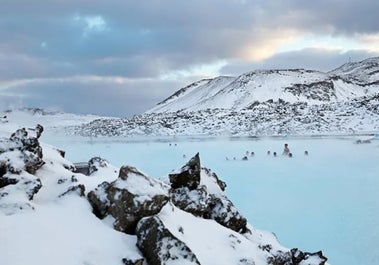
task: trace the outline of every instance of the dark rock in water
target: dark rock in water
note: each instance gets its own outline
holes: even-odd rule
[[[198,186],[200,182],[200,172],[201,170],[199,153],[197,153],[187,164],[180,169],[180,172],[176,173],[169,174],[170,184],[171,182],[171,187],[174,189],[183,187],[187,187],[191,190],[196,189]]]
[[[315,252],[316,253],[303,252],[299,250],[295,248],[287,252],[285,252],[279,251],[272,256],[267,259],[269,265],[297,265],[304,264],[321,265],[325,265],[327,260],[327,258],[323,255],[321,251]],[[306,263],[308,259],[310,263]]]
[[[98,171],[99,168],[105,168],[109,166],[108,161],[100,157],[94,157],[90,159],[88,163],[89,173],[89,175],[92,175],[94,172]]]
[[[136,230],[137,238],[137,245],[150,265],[161,265],[168,264],[175,260],[175,264],[188,263],[201,265],[200,263],[195,255],[184,242],[175,237],[164,225],[160,219],[156,217],[148,217],[143,219],[139,222]]]
[[[133,167],[125,166],[120,169],[119,176],[117,180],[111,183],[104,182],[88,194],[88,199],[92,206],[94,212],[100,219],[110,215],[115,219],[114,226],[116,230],[130,234],[135,234],[135,229],[138,221],[144,217],[151,216],[158,213],[164,205],[168,202],[169,198],[162,188],[162,192],[153,192],[150,194],[141,194],[144,190],[148,191],[152,189],[152,187],[158,187],[163,184],[153,179],[146,176]]]
[[[363,140],[359,139],[354,142],[357,144],[367,144],[371,143],[371,140],[367,139]]]

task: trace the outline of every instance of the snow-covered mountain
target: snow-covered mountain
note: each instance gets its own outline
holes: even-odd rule
[[[192,135],[256,136],[291,135],[310,135],[377,134],[379,130],[379,58],[372,58],[356,63],[348,63],[330,72],[326,73],[299,69],[295,70],[277,70],[255,71],[236,77],[219,77],[212,79],[201,80],[181,89],[145,113],[129,119],[97,119],[87,124],[72,127],[67,129],[68,133],[86,136],[120,136],[143,135],[165,136]]]
[[[79,173],[78,166],[64,158],[65,152],[47,144],[38,141],[44,129],[38,125],[31,129],[19,129],[7,137],[0,137],[0,265],[36,264],[77,265],[81,264],[166,265],[192,264],[205,265],[222,264],[251,265],[327,265],[326,260],[321,251],[312,253],[300,251],[296,248],[289,249],[280,245],[274,234],[256,229],[244,218],[224,193],[226,185],[215,173],[201,165],[199,153],[190,159],[187,164],[170,174],[162,181],[144,174],[133,166],[114,167],[100,157],[89,159],[86,175]]]
[[[369,96],[379,92],[379,58],[372,58],[356,63],[348,63],[330,72],[326,73],[316,71],[300,69],[274,70],[261,70],[249,72],[236,77],[219,77],[212,79],[201,80],[181,89],[168,98],[161,102],[153,108],[147,111],[147,113],[155,113],[185,111],[196,111],[210,109],[225,109],[235,111],[239,111],[250,107],[257,102],[264,102],[270,100],[277,101],[280,99],[286,102],[292,103],[305,102],[309,104],[322,104],[349,100],[358,97]]]
[[[11,125],[13,120],[39,123],[50,128],[54,132],[91,137],[102,136],[131,136],[140,135],[165,136],[212,135],[235,136],[312,135],[379,134],[379,58],[371,58],[360,62],[348,63],[328,73],[300,69],[292,70],[277,70],[255,71],[236,77],[219,77],[212,79],[201,80],[181,89],[145,113],[129,118],[110,118],[91,116],[82,116],[60,113],[41,113],[41,111],[13,112],[3,114],[8,117],[2,119],[2,128],[9,126],[8,132],[17,128]]]

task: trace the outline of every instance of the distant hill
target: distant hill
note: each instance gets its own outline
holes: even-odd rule
[[[332,71],[325,73],[316,71],[300,69],[276,70],[262,70],[249,72],[236,77],[229,77],[223,76],[210,79],[204,79],[184,87],[143,114],[126,119],[89,116],[71,116],[58,113],[52,114],[39,111],[32,111],[34,117],[29,120],[30,113],[24,117],[20,114],[14,113],[8,113],[9,121],[13,120],[12,115],[30,123],[38,117],[40,122],[56,128],[67,133],[85,136],[130,136],[139,135],[158,136],[203,135],[248,136],[329,135],[379,134],[379,58],[371,58],[360,62],[347,63]]]
[[[207,79],[201,80],[179,90],[171,96],[159,103],[146,113],[155,113],[185,111],[196,111],[210,109],[222,109],[236,111],[247,109],[256,104],[268,101],[277,101],[281,100],[290,103],[294,103],[305,102],[310,105],[321,104],[345,101],[364,96],[371,96],[379,92],[379,58],[372,58],[359,62],[345,64],[335,70],[326,73],[317,71],[298,69],[270,70],[259,70],[246,73],[236,77],[217,77],[213,79]]]

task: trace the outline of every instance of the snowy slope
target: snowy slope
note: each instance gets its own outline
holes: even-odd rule
[[[210,109],[198,111],[165,112],[159,113],[148,113],[128,119],[101,119],[79,126],[71,127],[68,133],[87,137],[106,136],[133,136],[137,135],[146,136],[171,136],[212,135],[235,136],[274,136],[279,135],[283,136],[294,135],[330,135],[375,134],[379,133],[379,95],[359,97],[348,101],[312,105],[305,103],[270,102],[256,103],[249,107],[238,111],[233,111],[222,109]]]
[[[24,109],[19,109],[0,112],[0,136],[8,136],[12,132],[22,127],[19,126],[28,127],[33,127],[37,124],[41,124],[45,129],[47,131],[53,134],[56,133],[61,132],[62,128],[69,126],[78,126],[82,124],[88,123],[96,119],[105,118],[94,115],[81,115],[59,112],[51,111],[47,111],[42,109],[34,108],[26,108]]]
[[[176,111],[177,105],[188,106],[194,106],[202,103],[203,101],[205,105],[208,99],[213,97],[220,91],[220,87],[224,87],[230,84],[234,79],[233,77],[219,77],[212,79],[207,79],[201,80],[181,89],[161,103],[168,107],[165,108],[169,110]]]
[[[175,112],[179,110],[184,111],[194,111],[210,109],[225,109],[237,111],[248,107],[256,102],[264,102],[270,100],[277,101],[280,99],[290,103],[305,102],[309,104],[321,104],[325,103],[343,101],[367,95],[372,95],[379,92],[379,58],[372,58],[361,62],[346,64],[335,70],[328,73],[301,69],[281,70],[261,70],[249,72],[236,77],[218,77],[214,79],[200,81],[190,85],[186,88],[180,90],[172,96],[165,100],[145,113]]]
[[[371,58],[364,60],[360,62],[353,62],[347,63],[336,69],[328,73],[331,75],[339,76],[347,80],[351,80],[354,82],[359,83],[363,85],[378,84],[379,76],[379,57],[374,57],[376,58]]]

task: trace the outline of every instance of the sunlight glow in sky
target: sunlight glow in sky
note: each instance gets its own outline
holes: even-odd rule
[[[223,60],[222,60],[212,63],[208,64],[196,65],[189,69],[171,71],[160,76],[161,81],[162,80],[178,80],[185,79],[192,76],[199,76],[197,77],[207,76],[211,77],[220,75],[220,71],[226,64],[227,66],[227,61]]]
[[[309,47],[321,49],[325,49],[334,50],[338,51],[342,53],[347,52],[351,50],[364,50],[369,48],[369,45],[357,39],[351,38],[342,37],[334,36],[316,36],[309,35],[300,37],[291,42],[285,44],[280,46],[275,52],[289,52],[295,50],[300,50],[306,48],[304,47]]]

